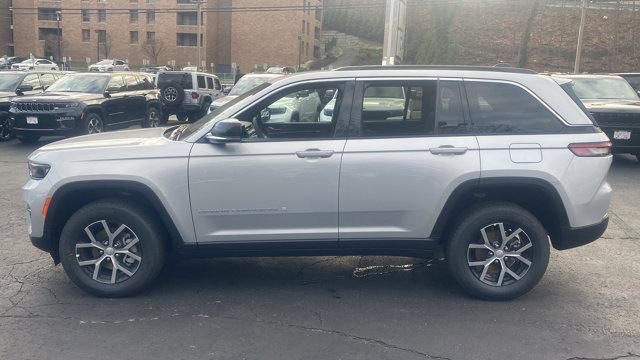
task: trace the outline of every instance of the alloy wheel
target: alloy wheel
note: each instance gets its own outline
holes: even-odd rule
[[[4,141],[8,140],[12,137],[13,133],[13,124],[11,118],[7,117],[5,119],[1,120],[0,121],[0,141]]]
[[[475,277],[485,284],[498,287],[512,284],[523,278],[532,266],[532,251],[533,243],[525,231],[521,228],[508,223],[493,223],[482,228],[478,237],[468,245],[467,258],[468,265]]]
[[[108,284],[115,284],[125,281],[133,276],[139,269],[142,259],[142,248],[138,237],[131,228],[124,224],[111,223],[105,220],[99,220],[83,228],[88,238],[75,244],[76,257],[78,264],[86,275],[98,282]]]
[[[157,127],[159,126],[160,118],[159,112],[154,108],[150,108],[149,110],[147,122],[149,127]]]
[[[101,122],[98,118],[94,117],[93,117],[88,120],[87,127],[87,132],[88,134],[92,134],[101,133],[102,131],[102,126]]]
[[[163,96],[166,101],[171,103],[177,100],[178,96],[178,93],[176,88],[172,87],[169,87],[165,88]]]

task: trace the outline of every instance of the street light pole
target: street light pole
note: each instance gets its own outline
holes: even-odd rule
[[[61,21],[61,11],[57,10],[56,12],[57,30],[57,57],[57,61],[60,62],[62,57],[61,36],[60,19]]]
[[[300,71],[301,66],[302,46],[303,48],[302,41],[302,35],[299,34],[298,37],[298,64],[297,71]]]
[[[198,55],[197,64],[196,68],[199,70],[201,66],[202,63],[201,56],[202,39],[201,30],[202,21],[201,6],[204,1],[205,0],[191,0],[197,4],[197,16],[196,23],[198,31],[197,32],[197,39]]]
[[[581,13],[581,17],[578,36],[576,55],[574,67],[574,73],[579,73],[580,71],[584,37],[584,29],[586,20],[587,0],[583,0],[582,3]]]

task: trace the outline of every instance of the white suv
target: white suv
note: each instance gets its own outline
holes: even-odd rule
[[[104,72],[121,71],[131,71],[128,65],[125,61],[121,60],[113,59],[105,59],[89,66],[88,71]]]
[[[510,299],[526,293],[540,281],[549,262],[550,246],[562,251],[598,239],[607,227],[611,189],[606,178],[612,160],[610,140],[594,124],[569,92],[549,77],[518,69],[461,67],[355,67],[328,72],[306,73],[259,85],[195,123],[163,129],[146,129],[84,136],[49,144],[29,155],[30,179],[23,189],[28,208],[29,234],[34,245],[49,252],[79,287],[99,296],[126,296],[141,290],[159,274],[167,252],[201,256],[362,255],[445,256],[454,278],[469,294],[488,299]],[[312,115],[272,123],[272,105],[301,92],[321,99]]]

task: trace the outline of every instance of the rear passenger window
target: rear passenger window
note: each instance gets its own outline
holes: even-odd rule
[[[448,135],[453,134],[463,134],[468,132],[467,123],[465,122],[462,98],[461,93],[460,82],[454,81],[439,81],[438,86],[437,111],[437,116],[438,134]]]
[[[207,82],[208,89],[214,89],[213,79],[209,77],[206,78]]]
[[[510,84],[486,82],[465,82],[470,113],[474,131],[479,134],[529,134],[557,132],[562,129],[562,125],[556,117],[538,100],[522,88]]]
[[[437,81],[422,81],[407,83],[370,83],[365,85],[365,89],[362,107],[362,137],[420,136],[433,134],[435,121],[436,89]]]
[[[205,77],[198,75],[197,78],[198,88],[202,89],[206,89]]]

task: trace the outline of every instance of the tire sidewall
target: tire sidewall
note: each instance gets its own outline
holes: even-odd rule
[[[97,134],[95,133],[90,133],[89,130],[89,123],[92,118],[94,118],[98,120],[100,124],[100,129],[101,129],[100,133],[105,131],[104,130],[104,123],[100,115],[92,112],[86,114],[83,124],[82,133],[85,134]]]
[[[449,266],[453,276],[464,289],[473,296],[490,300],[508,300],[520,296],[529,291],[542,279],[549,262],[550,248],[547,232],[539,221],[531,214],[519,206],[511,205],[491,205],[487,207],[480,207],[473,210],[458,224],[447,246],[447,255]],[[473,273],[467,263],[468,246],[470,242],[480,236],[480,228],[499,222],[511,223],[523,229],[529,237],[532,243],[532,264],[524,277],[512,284],[496,287],[481,282]]]
[[[150,120],[150,117],[151,113],[155,111],[157,115],[157,122],[155,126],[153,127],[158,127],[162,125],[162,115],[161,113],[156,106],[150,106],[147,108],[146,117],[143,126],[143,127],[148,128],[152,127]]]
[[[98,202],[86,206],[74,214],[65,225],[62,231],[59,244],[60,259],[66,273],[77,286],[90,293],[99,296],[112,297],[129,296],[142,290],[150,284],[160,271],[164,261],[164,244],[162,236],[158,231],[159,226],[152,221],[150,216],[143,210],[121,204],[105,202]],[[122,282],[114,284],[106,284],[95,281],[86,274],[78,264],[75,254],[75,246],[78,239],[88,239],[83,228],[99,220],[103,220],[126,225],[136,234],[140,241],[142,260],[139,267],[132,277]]]

